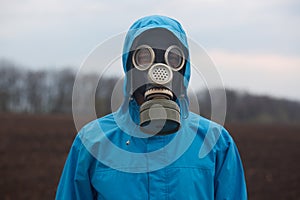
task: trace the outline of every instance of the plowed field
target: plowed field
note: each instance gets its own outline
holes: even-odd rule
[[[0,114],[0,199],[54,199],[57,186],[62,169],[70,147],[76,133],[72,117],[59,115],[51,116]],[[234,138],[239,149],[245,169],[249,199],[300,199],[300,126],[276,125],[234,124],[229,124],[226,127]]]

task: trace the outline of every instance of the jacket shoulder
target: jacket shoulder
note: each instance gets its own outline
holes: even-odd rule
[[[233,143],[233,140],[230,134],[224,126],[206,118],[199,115],[191,112],[190,114],[191,116],[190,117],[194,119],[190,121],[193,121],[192,126],[196,126],[194,127],[197,128],[197,136],[202,138],[205,142],[209,142],[211,146],[212,144],[218,149],[222,149],[226,148],[231,144],[229,143]]]

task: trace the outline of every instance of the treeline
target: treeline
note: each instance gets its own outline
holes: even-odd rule
[[[33,70],[23,69],[7,61],[0,61],[0,112],[28,113],[43,114],[56,114],[60,113],[67,114],[72,114],[72,93],[74,81],[76,75],[74,71],[70,69],[56,70]],[[300,123],[300,103],[292,101],[280,99],[276,99],[266,96],[257,96],[246,93],[237,92],[232,90],[226,90],[227,100],[227,113],[226,118],[227,122],[280,123]],[[101,78],[101,87],[98,86],[95,96],[95,107],[98,117],[102,116],[111,112],[111,95],[118,78]],[[199,91],[197,93],[201,114],[209,118],[211,110],[210,97],[208,91]],[[90,89],[89,84],[95,81],[98,77],[94,74],[87,74],[84,78],[84,83],[82,95],[86,95],[90,94]]]
[[[227,101],[227,105],[226,122],[236,122],[259,123],[300,124],[300,102],[284,99],[274,98],[269,96],[263,95],[254,95],[247,92],[239,92],[232,90],[227,89],[226,92]],[[208,91],[202,91],[197,93],[201,114],[207,117],[209,117],[211,113],[211,109],[210,98]]]
[[[72,93],[76,74],[73,69],[67,68],[60,70],[32,70],[24,69],[7,61],[0,61],[0,112],[5,112],[37,114],[72,114]],[[97,90],[95,94],[95,102],[97,114],[98,116],[102,116],[110,112],[111,112],[110,105],[111,92],[117,80],[116,78],[111,78],[107,79],[101,79],[101,84],[106,86],[104,87],[97,87]],[[82,95],[88,95],[91,91],[90,83],[94,82],[94,80],[98,78],[96,74],[87,74],[84,78],[84,88],[82,91]]]

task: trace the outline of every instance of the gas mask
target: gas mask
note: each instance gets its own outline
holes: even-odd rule
[[[183,94],[183,76],[186,60],[183,45],[170,33],[166,30],[160,30],[144,34],[142,39],[138,40],[137,47],[132,51],[131,58],[131,63],[133,67],[132,79],[132,83],[135,87],[133,94],[137,101],[140,102],[140,127],[143,132],[162,135],[176,132],[180,127],[180,108],[176,102],[179,95]]]

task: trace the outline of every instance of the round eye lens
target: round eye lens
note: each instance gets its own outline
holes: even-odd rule
[[[144,48],[139,50],[138,51],[136,55],[136,61],[139,66],[146,66],[150,64],[151,62],[151,54],[149,50]]]
[[[184,57],[183,53],[179,47],[175,46],[172,46],[168,48],[166,52],[166,58],[165,58],[167,63],[173,70],[177,71],[181,69],[183,67],[184,63]]]
[[[154,57],[154,53],[152,49],[150,47],[146,46],[141,46],[134,52],[133,59],[133,63],[136,68],[140,70],[145,70],[153,63]]]
[[[169,65],[174,68],[178,68],[181,64],[182,62],[182,58],[183,57],[179,56],[180,55],[178,50],[174,49],[173,51],[168,54],[168,57]]]

